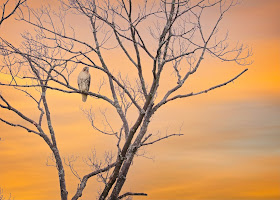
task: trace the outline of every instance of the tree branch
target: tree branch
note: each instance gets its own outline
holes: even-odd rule
[[[82,193],[84,189],[86,186],[88,179],[96,175],[109,170],[117,164],[115,163],[113,163],[102,169],[97,170],[88,174],[84,176],[81,182],[78,186],[76,193],[72,198],[72,200],[76,200],[82,196]]]
[[[102,99],[113,105],[114,105],[114,102],[112,100],[105,96],[91,92],[82,92],[79,90],[69,85],[68,86],[63,84],[60,82],[57,82],[61,84],[66,87],[73,90],[66,90],[59,88],[46,85],[43,87],[49,88],[49,89],[58,91],[66,93],[72,93],[87,94],[87,95]],[[25,85],[9,84],[1,83],[0,81],[0,85],[4,86],[21,87],[25,88],[36,87],[42,87],[42,85]],[[58,81],[53,80],[56,82]]]
[[[5,20],[15,13],[16,10],[20,8],[18,7],[27,1],[28,0],[18,0],[17,4],[15,6],[11,12],[5,16],[6,8],[7,3],[8,5],[9,0],[8,0],[3,4],[2,11],[2,15],[0,19],[0,28],[1,26],[1,25],[4,21]]]
[[[181,136],[185,134],[171,134],[169,135],[168,135],[164,137],[158,139],[147,143],[142,143],[141,146],[150,145],[160,141],[168,138],[174,136]]]
[[[19,124],[15,124],[7,121],[1,118],[0,117],[0,121],[1,121],[11,126],[18,127],[20,127],[24,129],[28,132],[34,133],[38,135],[40,135],[40,133],[31,129],[30,129],[25,126]]]
[[[209,92],[210,91],[226,85],[231,82],[232,82],[238,78],[249,69],[246,69],[244,70],[236,76],[228,81],[221,84],[219,84],[217,85],[202,91],[195,93],[192,92],[188,94],[182,95],[177,95],[171,98],[164,101],[159,102],[156,106],[154,106],[153,110],[154,112],[160,107],[168,102],[175,100],[179,98],[184,98],[192,96],[194,96]]]
[[[118,199],[122,199],[128,196],[148,196],[148,194],[144,193],[136,193],[128,192],[118,197]]]

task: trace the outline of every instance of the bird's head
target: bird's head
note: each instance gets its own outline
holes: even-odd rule
[[[83,71],[88,72],[89,72],[89,67],[85,67],[84,66]]]

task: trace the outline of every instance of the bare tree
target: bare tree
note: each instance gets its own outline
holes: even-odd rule
[[[39,114],[37,119],[33,119],[24,114],[13,105],[0,93],[1,100],[0,107],[14,113],[27,123],[18,124],[5,120],[2,115],[0,120],[9,125],[22,128],[31,133],[40,136],[49,147],[53,154],[58,173],[62,200],[68,199],[68,192],[66,186],[64,166],[66,164],[80,181],[72,200],[76,200],[81,197],[88,181],[91,177],[98,176],[104,186],[99,196],[100,200],[108,199],[114,200],[136,195],[148,195],[144,193],[127,192],[120,195],[134,157],[142,147],[153,144],[173,136],[181,136],[181,132],[169,134],[159,138],[147,133],[153,115],[163,106],[175,100],[203,94],[224,86],[234,81],[247,71],[246,69],[222,82],[200,91],[186,91],[184,87],[189,77],[195,73],[205,58],[213,57],[223,61],[231,61],[244,66],[250,64],[251,51],[247,46],[228,44],[228,34],[219,34],[219,27],[220,23],[229,9],[239,3],[235,0],[163,0],[150,2],[146,0],[138,4],[128,0],[117,0],[113,2],[102,0],[71,0],[61,1],[61,9],[55,13],[48,5],[38,10],[28,7],[18,16],[19,20],[35,27],[34,31],[24,32],[23,37],[24,41],[21,47],[15,46],[1,37],[0,51],[2,56],[1,72],[9,74],[12,79],[8,82],[0,82],[1,86],[22,92],[28,96],[38,109]],[[94,129],[102,133],[116,138],[116,158],[107,152],[103,162],[99,162],[94,157],[88,159],[94,171],[81,177],[75,170],[72,163],[75,159],[69,159],[64,163],[59,151],[47,96],[52,91],[75,94],[82,93],[103,101],[115,109],[121,122],[119,127],[113,127],[108,118],[105,111],[101,111],[104,127],[97,127],[96,118],[92,109],[84,111]],[[73,75],[78,66],[85,66],[103,75],[94,79],[100,79],[100,86],[86,93],[79,91],[74,83],[76,79]],[[88,40],[79,36],[79,30],[68,22],[68,16],[74,16],[88,23],[90,33]],[[130,62],[130,66],[126,68],[119,66],[112,66],[108,64],[108,51],[114,53]],[[173,70],[173,85],[168,88],[161,88],[163,73],[169,73]],[[210,10],[217,20],[209,21],[205,15]],[[128,118],[128,112],[134,113],[135,119]],[[110,91],[110,95],[103,91],[103,87]],[[164,90],[164,95],[159,95],[159,90]],[[47,123],[47,130],[43,125],[45,119]],[[24,80],[27,84],[22,84],[19,80]],[[129,67],[130,73],[126,72]]]
[[[13,6],[9,4],[13,4],[9,1],[11,0],[8,0],[4,1],[4,3],[0,5],[0,28],[2,24],[2,23],[10,17],[16,12],[16,10],[20,9],[20,6],[26,2],[26,0],[17,0],[16,4],[17,5]],[[12,6],[12,8],[10,9],[7,8],[10,6]]]

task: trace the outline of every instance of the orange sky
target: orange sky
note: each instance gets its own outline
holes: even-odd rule
[[[165,200],[276,200],[280,199],[280,48],[280,0],[245,0],[242,4],[232,10],[224,20],[223,26],[230,31],[232,40],[243,42],[253,47],[253,63],[245,74],[233,83],[204,95],[171,103],[160,110],[154,117],[149,132],[155,133],[159,130],[162,135],[178,131],[183,123],[182,130],[183,136],[170,139],[146,148],[146,157],[152,158],[137,157],[132,165],[124,190],[136,192],[146,192],[149,196],[134,199]],[[46,161],[51,152],[39,137],[27,133],[19,128],[12,128],[0,122],[0,185],[6,195],[11,193],[15,200],[50,200],[59,199],[59,187],[55,168],[46,166]],[[80,95],[72,95],[49,91],[50,106],[60,151],[63,156],[76,155],[81,157],[76,165],[81,176],[90,170],[81,160],[90,153],[91,149],[95,149],[101,158],[104,150],[111,149],[115,140],[107,136],[101,135],[92,129],[81,109],[93,106],[96,110],[109,106],[90,97],[86,104],[82,104]],[[190,81],[189,88],[196,90],[210,87],[233,77],[244,68],[231,63],[223,63],[212,60],[205,60],[197,74]],[[4,24],[0,30],[1,36],[8,39],[13,39],[16,44],[18,39],[22,26],[12,19],[8,24]],[[0,91],[4,94],[25,113],[31,116],[35,115],[25,97],[20,98],[14,94],[10,94],[6,89],[0,87]],[[100,186],[93,178],[86,187],[82,200],[94,199]],[[79,182],[66,167],[69,196],[72,196]],[[0,109],[0,116],[14,121],[14,116]],[[120,63],[117,55],[110,55],[111,59],[109,63]],[[92,88],[99,84],[93,79]],[[6,79],[5,75],[0,75],[0,81]],[[114,113],[111,118],[116,125]],[[168,79],[163,85],[169,85]]]

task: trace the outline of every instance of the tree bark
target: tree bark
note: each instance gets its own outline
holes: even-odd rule
[[[53,147],[52,150],[53,153],[55,157],[56,163],[57,168],[58,172],[60,187],[61,200],[67,200],[68,196],[68,193],[66,188],[65,173],[62,161],[57,147]]]

